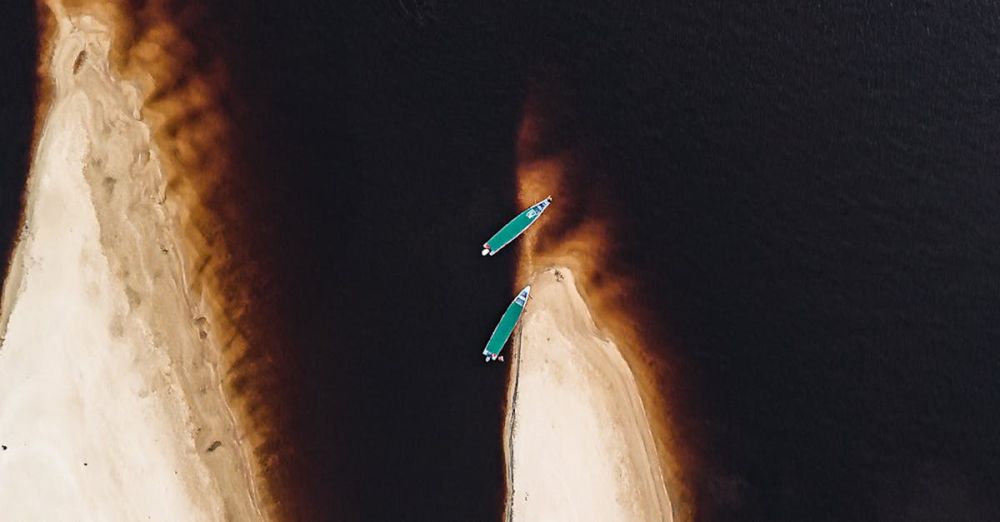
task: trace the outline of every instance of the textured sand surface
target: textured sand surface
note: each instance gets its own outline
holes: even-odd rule
[[[550,268],[536,273],[530,282],[533,289],[523,317],[519,339],[515,339],[514,375],[510,392],[507,451],[510,494],[506,518],[517,522],[554,521],[673,521],[673,517],[652,434],[633,374],[616,347],[599,332],[568,268]]]
[[[186,292],[184,258],[169,207],[164,204],[165,186],[148,128],[141,118],[141,95],[134,86],[117,78],[107,60],[112,33],[100,20],[85,16],[70,17],[56,8],[58,35],[49,72],[54,85],[49,112],[45,116],[29,180],[25,226],[15,251],[0,305],[0,443],[0,518],[7,520],[261,520],[244,437],[224,400],[218,368],[220,357],[202,302],[193,302]]]

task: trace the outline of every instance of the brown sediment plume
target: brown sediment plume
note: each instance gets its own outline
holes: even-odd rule
[[[639,282],[630,274],[614,266],[615,247],[610,238],[614,232],[613,208],[600,195],[598,185],[588,184],[584,175],[586,157],[571,140],[557,138],[549,99],[544,89],[534,89],[526,100],[517,141],[517,195],[520,208],[526,208],[551,194],[553,203],[544,216],[545,226],[531,227],[518,247],[519,251],[516,285],[520,286],[532,275],[553,266],[563,266],[570,269],[599,329],[608,334],[619,348],[637,382],[645,412],[653,433],[675,520],[688,521],[695,519],[691,495],[683,479],[683,454],[675,437],[674,418],[668,394],[672,368],[660,350],[651,350],[658,342],[656,332],[661,328],[660,321],[637,299]]]
[[[253,282],[258,276],[247,252],[239,251],[241,238],[230,230],[247,230],[231,225],[248,221],[245,209],[226,192],[242,181],[234,158],[234,136],[224,99],[228,94],[227,73],[223,58],[200,51],[190,33],[206,23],[197,4],[154,0],[146,2],[110,2],[95,0],[39,1],[40,48],[38,105],[34,139],[35,147],[53,95],[53,85],[47,75],[53,55],[57,25],[50,7],[75,15],[91,15],[113,30],[109,60],[116,76],[137,86],[141,96],[141,120],[151,131],[155,157],[159,161],[166,184],[159,198],[173,224],[188,299],[202,310],[203,316],[194,319],[203,337],[222,350],[218,371],[226,399],[252,456],[250,464],[258,500],[273,518],[295,518],[295,502],[290,479],[293,456],[290,445],[279,445],[281,431],[287,420],[280,407],[288,368],[277,355],[280,341],[265,329],[264,311],[253,303]],[[88,58],[83,52],[74,60],[74,70],[83,66]]]

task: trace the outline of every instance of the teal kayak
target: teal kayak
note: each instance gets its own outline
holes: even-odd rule
[[[490,338],[483,352],[487,362],[497,359],[501,351],[506,344],[522,314],[525,305],[530,291],[530,285],[523,289],[505,311]]]
[[[482,256],[488,255],[493,256],[497,252],[515,239],[537,220],[552,201],[552,197],[550,196],[539,202],[520,213],[504,226],[485,243],[483,245]]]

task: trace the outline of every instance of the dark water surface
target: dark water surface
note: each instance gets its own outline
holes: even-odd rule
[[[498,521],[504,488],[500,435],[506,368],[482,365],[477,353],[513,291],[513,252],[483,261],[478,246],[514,209],[514,141],[523,102],[533,88],[546,94],[544,112],[560,130],[550,140],[585,159],[572,176],[586,196],[612,208],[615,250],[609,273],[631,273],[642,288],[636,304],[660,319],[646,328],[653,349],[676,369],[667,388],[699,521],[965,521],[1000,520],[1000,354],[1000,213],[1000,8],[986,2],[865,5],[690,2],[573,7],[514,3],[487,9],[404,0],[349,6],[329,2],[217,4],[200,15],[216,21],[215,43],[228,60],[245,184],[232,198],[252,200],[250,252],[259,266],[258,299],[271,313],[280,357],[290,362],[288,426],[279,444],[293,448],[297,497],[286,499],[304,519]],[[2,109],[23,119],[3,120],[3,221],[11,224],[12,187],[18,186],[30,112],[4,102]],[[27,104],[31,90],[4,79],[0,84]]]
[[[253,78],[267,84],[264,132],[279,142],[271,158],[282,195],[277,214],[290,217],[287,257],[300,258],[297,273],[279,276],[301,292],[302,381],[306,389],[303,444],[314,452],[318,506],[333,498],[365,520],[491,520],[498,514],[502,484],[498,438],[503,377],[498,368],[483,369],[474,355],[511,290],[509,256],[482,261],[473,249],[511,208],[513,139],[521,104],[532,85],[542,85],[553,106],[541,109],[561,127],[551,146],[571,148],[587,159],[575,174],[581,191],[608,201],[617,210],[615,270],[634,274],[645,291],[641,301],[663,321],[649,328],[658,348],[678,367],[679,382],[665,383],[672,394],[699,520],[985,520],[998,517],[996,467],[1000,462],[1000,384],[998,281],[1000,258],[998,109],[1000,69],[997,9],[973,4],[960,10],[926,3],[910,7],[728,7],[703,3],[642,8],[521,6],[476,10],[431,3],[403,2],[352,9],[306,7],[261,15]]]
[[[38,38],[34,5],[27,3],[6,9],[4,16],[0,18],[0,41],[3,51],[2,67],[4,71],[0,86],[0,254],[4,258],[3,269],[6,272],[8,255],[17,231],[20,213],[22,195],[29,164],[35,111],[36,65]]]

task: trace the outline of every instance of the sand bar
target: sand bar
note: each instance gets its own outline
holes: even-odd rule
[[[261,520],[244,437],[230,412],[220,387],[219,350],[213,343],[210,321],[186,292],[184,260],[172,217],[164,204],[165,186],[148,128],[141,119],[141,96],[136,87],[116,77],[107,59],[112,33],[102,21],[89,16],[69,16],[56,7],[57,37],[50,72],[54,87],[49,113],[45,116],[29,179],[25,227],[17,244],[0,305],[0,445],[0,504],[4,520]]]
[[[634,377],[615,344],[598,331],[571,272],[563,266],[538,271],[531,279],[532,291],[522,321],[519,337],[515,341],[507,427],[508,488],[507,520],[518,522],[553,521],[673,521],[672,511],[653,438]]]

